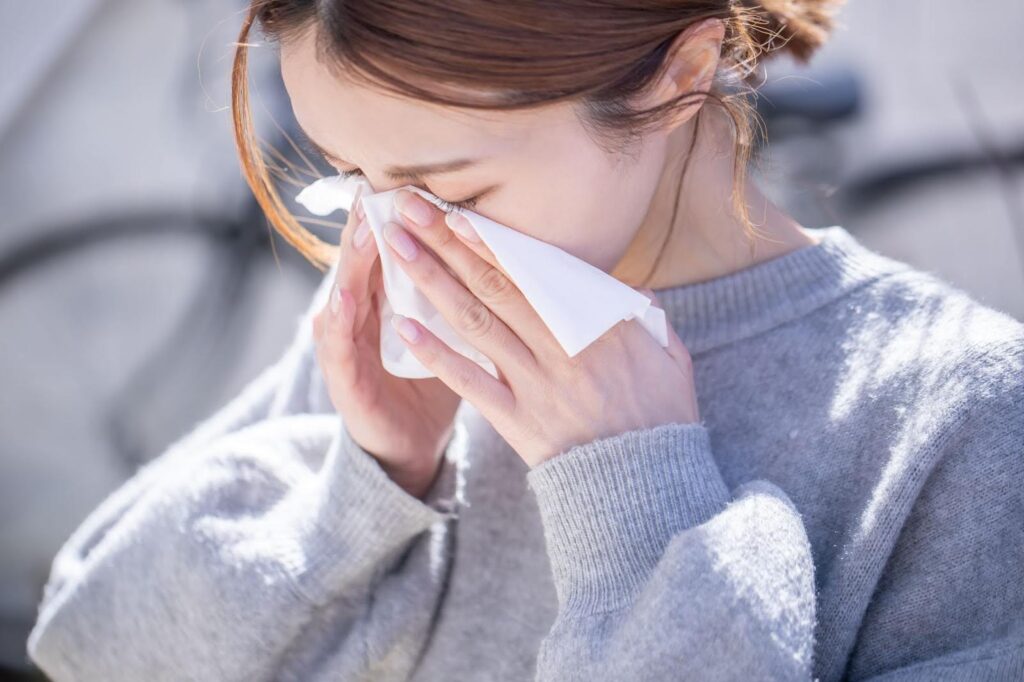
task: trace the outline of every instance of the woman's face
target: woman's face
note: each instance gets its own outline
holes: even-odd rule
[[[666,136],[650,134],[629,157],[607,155],[586,133],[569,103],[511,112],[458,109],[397,97],[338,77],[316,58],[312,31],[281,46],[281,71],[298,122],[311,141],[330,154],[329,163],[339,170],[360,170],[377,193],[412,183],[451,203],[477,198],[471,210],[528,235],[554,245],[608,272],[619,262],[644,219],[662,171],[666,153]],[[387,173],[395,167],[443,164],[464,158],[475,162],[455,171],[422,174],[414,178],[394,178]]]

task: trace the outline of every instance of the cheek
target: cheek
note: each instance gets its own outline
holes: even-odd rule
[[[521,233],[558,247],[579,258],[589,259],[594,241],[600,242],[601,238],[595,231],[599,232],[602,226],[593,224],[592,216],[596,213],[591,194],[563,184],[557,188],[540,182],[532,183],[526,188],[518,187],[514,194],[510,189],[507,198],[503,198],[500,206],[495,202],[493,212],[489,216]],[[488,207],[481,212],[492,210]]]
[[[640,221],[631,209],[629,201],[612,194],[596,195],[583,213],[575,216],[576,224],[569,247],[563,247],[572,254],[605,271],[609,272],[621,258],[634,236]]]
[[[603,173],[577,174],[573,180],[563,182],[559,201],[549,204],[544,216],[545,233],[541,238],[607,272],[611,270],[626,251],[644,217],[649,200],[644,191],[644,183],[637,183],[637,175],[616,170],[607,170]]]
[[[608,272],[621,259],[642,221],[649,203],[650,187],[657,183],[647,179],[645,170],[637,166],[613,166],[591,159],[585,165],[571,164],[565,167],[531,165],[529,173],[520,174],[520,179],[492,202],[480,207],[480,212],[522,233],[549,243]]]
[[[617,169],[603,179],[604,185],[593,194],[597,199],[591,219],[592,223],[601,226],[602,242],[593,246],[593,257],[586,260],[609,273],[620,262],[639,232],[646,219],[659,184],[664,165],[663,157],[655,151],[638,156],[636,162]]]

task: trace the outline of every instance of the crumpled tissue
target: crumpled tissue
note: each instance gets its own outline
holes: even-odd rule
[[[636,319],[664,348],[668,345],[666,314],[645,295],[601,270],[557,247],[524,234],[464,208],[462,212],[569,357],[573,357],[622,320]],[[362,185],[360,200],[379,253],[385,297],[380,302],[380,348],[382,365],[390,374],[405,378],[424,378],[436,376],[413,355],[391,324],[391,317],[395,313],[417,320],[455,351],[472,360],[497,379],[498,375],[493,362],[460,336],[397,263],[383,237],[383,228],[387,221],[405,225],[393,203],[393,195],[402,188],[414,192],[440,208],[444,204],[438,197],[412,184],[376,194],[365,178],[336,175],[319,179],[304,188],[294,199],[313,214],[323,217],[338,209],[352,210],[357,188]]]

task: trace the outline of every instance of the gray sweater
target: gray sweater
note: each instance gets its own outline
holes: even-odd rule
[[[814,230],[824,241],[717,279],[657,291],[671,322],[692,354],[703,423],[644,428],[579,445],[531,470],[465,400],[436,485],[422,501],[404,492],[350,436],[330,403],[312,351],[310,317],[322,307],[335,273],[327,272],[284,357],[107,498],[79,527],[56,556],[28,647],[29,656],[54,680],[394,680],[441,681],[698,680],[1022,680],[1024,668],[1024,324],[982,305],[934,275],[869,250],[839,225]]]

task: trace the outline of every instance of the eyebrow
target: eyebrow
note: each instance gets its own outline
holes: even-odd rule
[[[385,175],[396,180],[413,180],[420,179],[426,176],[454,172],[477,164],[480,160],[463,158],[435,164],[425,164],[406,166],[392,166],[384,171]],[[299,124],[298,131],[308,144],[327,159],[345,165],[352,165],[329,152],[313,140]]]

